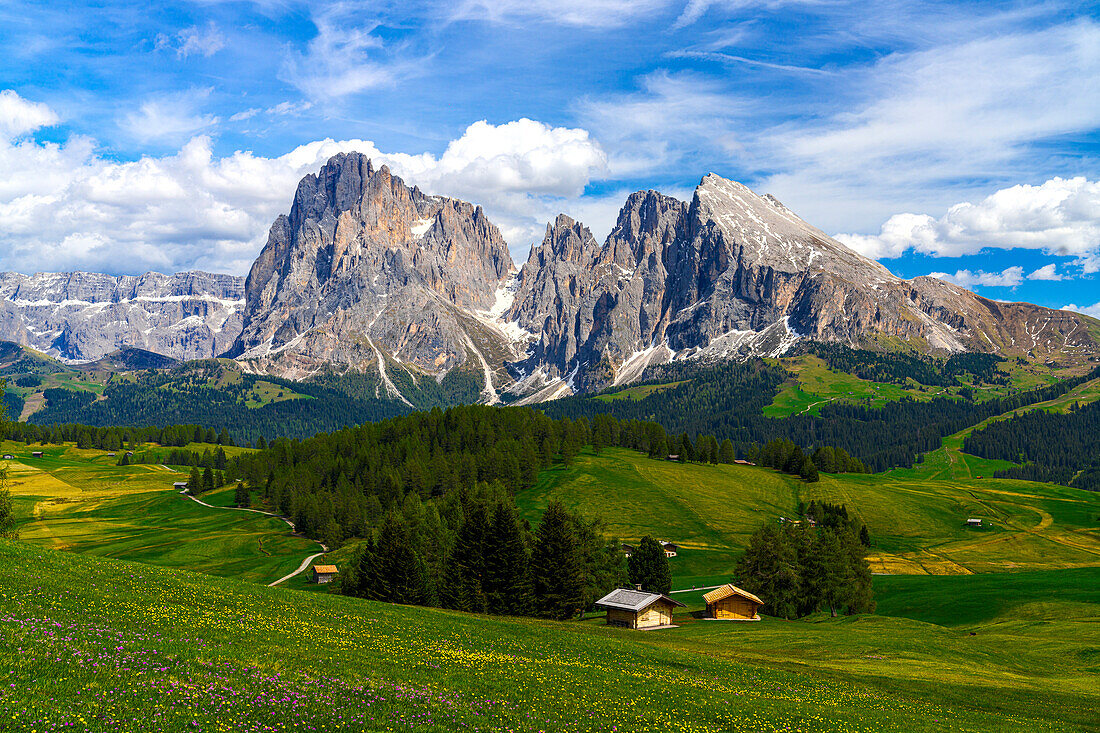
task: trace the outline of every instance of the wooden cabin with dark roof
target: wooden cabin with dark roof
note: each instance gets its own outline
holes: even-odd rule
[[[596,606],[606,609],[606,625],[641,630],[671,627],[674,610],[678,607],[685,607],[685,604],[675,600],[666,595],[630,589],[616,589],[596,602]]]
[[[757,596],[731,584],[726,584],[705,594],[703,598],[706,603],[706,617],[715,620],[748,621],[760,621],[758,610],[765,603]]]

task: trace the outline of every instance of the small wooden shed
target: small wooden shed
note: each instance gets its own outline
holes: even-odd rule
[[[32,458],[42,458],[45,454],[41,451],[33,451],[31,455],[32,455]]]
[[[4,454],[2,457],[3,460],[14,460],[14,455],[10,454]]]
[[[983,522],[981,518],[968,518],[966,524],[971,527],[979,527],[983,526]]]
[[[184,481],[185,482],[173,482],[173,488],[181,492],[188,489],[188,482]]]
[[[312,583],[321,584],[332,582],[338,571],[336,565],[314,565],[312,569]]]
[[[672,618],[675,608],[686,605],[665,595],[630,589],[616,589],[596,602],[596,606],[606,609],[606,625],[635,629],[648,629],[672,627]]]
[[[660,540],[659,542],[666,557],[676,557],[678,553],[678,545],[670,541]]]
[[[763,601],[755,595],[737,587],[731,584],[726,584],[703,595],[706,603],[706,614],[709,618],[719,620],[750,621],[759,621],[758,609],[763,605]]]

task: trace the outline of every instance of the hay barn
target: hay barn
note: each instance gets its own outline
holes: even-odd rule
[[[763,605],[763,600],[752,594],[729,583],[703,595],[706,603],[706,614],[708,618],[719,620],[748,621],[759,621],[758,609]]]
[[[635,629],[648,629],[667,628],[672,626],[672,619],[675,608],[686,605],[665,595],[630,589],[616,589],[596,602],[596,606],[606,609],[606,625]]]

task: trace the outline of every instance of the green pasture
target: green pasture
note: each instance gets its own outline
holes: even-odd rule
[[[21,539],[42,547],[143,562],[268,583],[295,569],[304,557],[316,551],[316,542],[292,535],[284,521],[254,513],[206,508],[180,495],[171,487],[174,482],[186,479],[186,473],[173,471],[158,465],[133,465],[122,467],[103,450],[81,450],[71,446],[26,446],[19,443],[3,442],[0,451],[13,454],[17,459],[4,462],[8,474],[7,486],[14,498]],[[43,451],[43,458],[31,458],[34,449]]]
[[[0,719],[16,730],[157,731],[361,730],[662,731],[789,731],[846,733],[884,731],[1096,731],[1100,689],[1096,686],[1098,631],[1095,602],[1056,599],[1047,612],[1021,620],[1017,611],[958,626],[882,615],[741,624],[701,621],[688,612],[676,616],[679,628],[649,633],[607,628],[597,619],[585,623],[479,617],[278,588],[0,541]],[[883,589],[880,602],[888,607],[890,595],[940,597],[935,585],[955,578],[898,578],[926,583],[920,588]]]
[[[778,418],[805,413],[817,415],[822,407],[834,401],[851,402],[870,400],[870,406],[883,407],[887,402],[908,398],[923,400],[950,391],[944,388],[920,385],[910,380],[906,386],[869,381],[846,373],[831,370],[821,358],[811,355],[778,360],[781,365],[797,376],[784,383],[771,404],[764,408],[764,415]]]
[[[864,474],[824,475],[813,485],[766,468],[732,465],[681,464],[655,460],[628,449],[607,449],[598,457],[586,450],[571,467],[558,466],[542,472],[535,487],[516,496],[523,515],[533,522],[551,498],[606,521],[610,536],[629,543],[647,534],[679,543],[681,554],[670,561],[676,587],[703,585],[702,578],[730,572],[749,535],[763,523],[794,515],[799,501],[818,500],[844,504],[867,525],[873,541],[870,557],[874,572],[912,574],[961,574],[1028,569],[1053,569],[1100,566],[1100,495],[1076,489],[1021,481],[986,478],[931,479],[899,472],[873,475]],[[964,526],[968,517],[982,518],[985,526],[979,529]]]

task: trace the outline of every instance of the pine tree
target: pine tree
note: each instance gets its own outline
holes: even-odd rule
[[[800,469],[799,474],[802,479],[809,483],[819,482],[819,473],[817,468],[809,458],[805,458]]]
[[[371,596],[385,601],[404,604],[424,604],[428,599],[427,578],[423,562],[413,548],[409,530],[400,516],[391,511],[386,517],[379,531],[377,546],[375,552],[377,566],[378,590]]]
[[[17,539],[16,522],[13,505],[10,493],[7,489],[0,488],[0,538],[13,539]]]
[[[215,483],[214,474],[211,468],[207,467],[202,474],[202,491],[205,492],[213,491],[215,487]]]
[[[563,621],[576,615],[583,605],[583,586],[582,569],[569,513],[560,502],[552,501],[544,512],[536,533],[536,540],[531,563],[534,595],[538,605],[536,611],[539,615]]]
[[[522,530],[514,503],[501,501],[493,509],[490,539],[485,551],[485,589],[487,606],[490,613],[513,615],[525,615],[528,611],[530,592],[530,577],[528,556]]]
[[[671,575],[668,561],[663,548],[657,540],[650,536],[645,536],[628,559],[628,567],[630,582],[648,592],[666,594],[671,590]]]
[[[719,455],[718,459],[720,463],[727,464],[732,464],[736,458],[735,451],[731,440],[727,439],[722,441],[719,451]]]
[[[238,482],[234,492],[234,505],[240,508],[249,508],[251,504],[251,493],[243,482]]]
[[[799,616],[800,575],[797,544],[800,538],[796,530],[781,529],[772,524],[766,524],[755,532],[750,539],[748,548],[737,566],[736,575],[738,584],[763,599],[765,613],[788,619]]]
[[[188,490],[193,496],[202,492],[202,480],[200,472],[197,466],[191,468],[191,470],[187,485]]]

